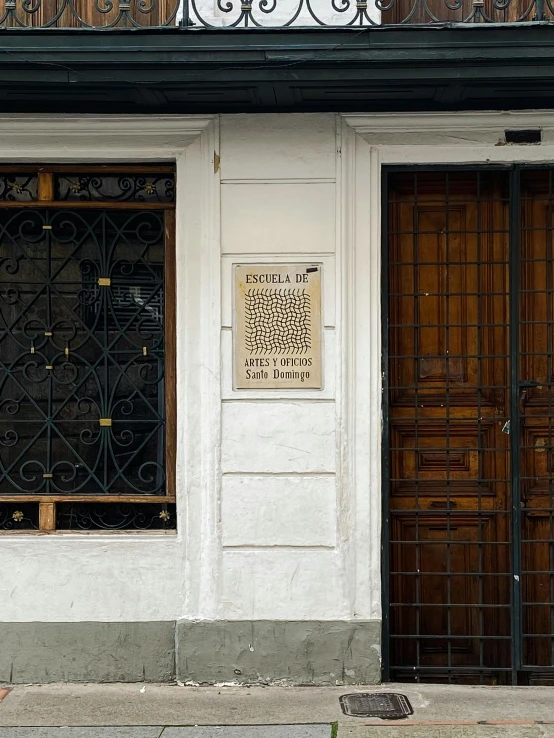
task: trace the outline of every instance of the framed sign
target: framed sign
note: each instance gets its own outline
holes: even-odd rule
[[[279,264],[275,265],[235,265],[235,329],[234,333],[235,387],[239,389],[322,389],[321,298],[321,264]]]

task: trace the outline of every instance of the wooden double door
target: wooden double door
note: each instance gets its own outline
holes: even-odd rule
[[[554,170],[517,167],[502,170],[388,171],[385,176],[389,210],[384,240],[385,372],[387,387],[385,409],[385,535],[387,539],[384,573],[385,597],[385,675],[391,679],[481,683],[554,683],[554,498],[553,471],[554,419]]]

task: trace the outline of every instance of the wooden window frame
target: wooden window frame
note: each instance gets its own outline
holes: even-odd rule
[[[176,530],[143,529],[139,530],[129,529],[116,530],[102,529],[81,530],[56,528],[56,503],[67,503],[176,504],[177,379],[176,366],[176,265],[175,245],[176,241],[175,202],[109,201],[96,200],[87,201],[55,199],[55,174],[110,175],[142,174],[146,176],[167,174],[176,179],[176,166],[168,164],[81,164],[54,165],[0,164],[0,174],[38,174],[38,198],[31,201],[0,201],[0,209],[77,209],[160,210],[164,212],[164,353],[165,425],[165,459],[166,491],[165,495],[133,494],[128,495],[90,494],[61,494],[53,495],[31,494],[3,494],[0,489],[0,504],[7,503],[18,504],[39,503],[39,529],[0,530],[0,535],[75,534],[168,534],[175,534]]]

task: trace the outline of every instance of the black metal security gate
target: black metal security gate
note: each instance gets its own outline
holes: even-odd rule
[[[174,175],[172,166],[15,166],[0,166],[0,535],[78,531],[166,531],[175,529],[175,435],[176,431],[175,360]]]
[[[554,684],[554,360],[554,169],[549,167],[514,166],[493,168],[389,168],[384,172],[383,307],[386,317],[383,331],[385,392],[383,558],[385,679],[496,684]]]

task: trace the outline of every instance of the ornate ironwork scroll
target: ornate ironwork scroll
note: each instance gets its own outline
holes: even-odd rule
[[[322,26],[329,27],[404,24],[519,22],[554,20],[554,0],[292,0],[288,3],[281,0],[0,0],[0,28],[86,28],[98,30],[145,28],[159,29],[177,26],[183,30],[196,26],[209,28],[282,27]]]
[[[171,504],[156,505],[152,504],[104,504],[62,503],[57,506],[57,529],[82,531],[97,530],[174,530],[176,526],[176,516],[175,505]]]
[[[0,532],[13,532],[35,530],[39,530],[39,509],[37,504],[21,503],[0,503]]]
[[[36,201],[38,198],[38,177],[35,175],[23,175],[15,174],[0,174],[0,201],[15,202],[25,202]]]
[[[377,26],[396,24],[471,23],[494,23],[550,20],[554,19],[554,0],[298,0],[286,5],[286,12],[279,0],[215,0],[215,7],[211,12],[206,11],[207,3],[202,0],[189,0],[183,17],[189,24],[207,27],[269,27],[278,28],[294,26],[351,27]]]
[[[175,201],[175,187],[173,175],[168,174],[147,176],[130,174],[120,175],[93,175],[63,174],[55,177],[55,183],[57,199],[65,201],[74,201],[147,202],[170,203]]]
[[[164,223],[162,211],[77,209],[0,209],[0,488],[3,495],[165,495],[164,286]]]

